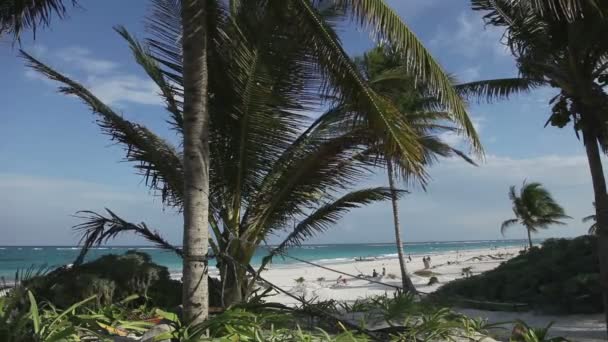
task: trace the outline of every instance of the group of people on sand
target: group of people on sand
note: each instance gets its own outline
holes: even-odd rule
[[[369,276],[360,275],[360,277],[362,276],[366,278],[380,278],[386,276],[386,268],[382,266],[382,270],[381,274],[376,271],[376,269],[373,269],[372,274],[373,275]],[[348,285],[347,279],[341,275],[336,279],[336,285]]]

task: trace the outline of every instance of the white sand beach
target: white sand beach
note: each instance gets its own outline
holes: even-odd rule
[[[315,298],[321,301],[332,299],[342,301],[353,301],[360,298],[393,293],[394,288],[371,282],[365,279],[359,279],[342,275],[346,280],[346,284],[336,282],[340,274],[307,264],[280,265],[273,267],[263,273],[263,277],[282,288],[298,296],[305,295],[306,299]],[[501,263],[517,255],[522,248],[514,247],[493,248],[431,254],[431,266],[429,270],[435,273],[439,283],[428,286],[429,277],[415,275],[416,271],[425,270],[422,259],[424,255],[412,256],[412,260],[407,262],[407,268],[414,284],[419,291],[429,293],[434,291],[447,282],[463,277],[462,269],[470,267],[473,274],[478,274],[496,267]],[[376,279],[389,285],[402,286],[398,258],[384,258],[370,261],[355,261],[332,263],[322,263],[323,266],[353,275],[363,274],[371,276],[374,269],[381,274],[384,267],[387,275]],[[287,304],[297,304],[296,300],[284,294],[277,294],[272,300]],[[299,284],[294,280],[302,276],[306,282]],[[391,279],[391,274],[397,278]]]
[[[394,288],[371,282],[369,280],[343,276],[346,280],[346,284],[336,282],[340,274],[307,264],[277,265],[264,272],[263,277],[293,294],[320,301],[333,299],[339,301],[351,302],[361,298],[394,293]],[[431,293],[447,282],[464,277],[462,269],[470,267],[471,274],[478,274],[496,267],[501,263],[518,255],[522,248],[504,248],[468,250],[431,254],[431,271],[435,273],[439,283],[428,286],[429,277],[418,276],[415,272],[424,269],[422,256],[412,256],[412,261],[406,264],[413,282],[420,292]],[[509,312],[476,310],[454,308],[471,317],[481,317],[491,323],[511,321],[519,318],[536,327],[543,327],[554,321],[551,335],[565,337],[575,341],[593,342],[598,341],[605,341],[605,328],[602,314],[558,316],[541,315],[529,312]],[[374,269],[379,273],[385,268],[387,276],[377,279],[384,283],[397,286],[401,285],[398,258],[332,263],[322,263],[323,266],[354,275],[364,274],[371,275]],[[290,305],[298,304],[298,301],[284,294],[276,294],[271,300]],[[502,331],[501,337],[508,338],[509,329]],[[299,284],[295,281],[302,276],[305,282]],[[396,275],[394,279],[388,275]]]

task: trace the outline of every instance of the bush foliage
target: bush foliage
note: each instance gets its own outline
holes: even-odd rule
[[[544,242],[541,248],[534,248],[502,264],[495,269],[472,277],[451,282],[442,287],[437,294],[447,299],[460,296],[472,299],[503,302],[525,303],[538,310],[553,313],[593,313],[602,311],[602,300],[599,279],[599,267],[597,262],[596,245],[596,236],[582,236],[571,240],[565,239],[551,239]]]
[[[134,251],[129,251],[122,255],[105,255],[93,261],[71,268],[63,268],[57,269],[44,276],[36,277],[29,280],[24,284],[38,297],[49,301],[60,308],[65,308],[88,297],[96,296],[96,306],[104,306],[131,295],[136,294],[148,300],[152,305],[165,308],[175,307],[181,303],[181,283],[171,279],[168,269],[152,262],[150,256],[145,253]]]

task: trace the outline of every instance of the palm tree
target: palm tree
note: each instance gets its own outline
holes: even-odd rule
[[[608,83],[608,41],[603,37],[608,27],[608,3],[591,0],[577,0],[575,11],[579,14],[565,18],[549,16],[523,2],[514,2],[502,0],[472,0],[474,9],[485,11],[484,17],[487,23],[506,29],[505,40],[515,58],[522,79],[555,88],[561,92],[551,100],[552,112],[547,124],[562,128],[572,122],[577,136],[582,135],[591,173],[596,211],[600,275],[604,296],[605,319],[608,325],[608,197],[600,153],[608,151],[607,109],[608,105],[608,94],[603,90]],[[546,1],[546,6],[561,6],[558,0]]]
[[[509,192],[509,197],[513,204],[513,210],[515,218],[504,221],[501,226],[501,232],[503,235],[507,228],[516,224],[522,224],[527,230],[530,249],[533,245],[531,235],[533,233],[537,233],[539,229],[545,229],[552,225],[564,225],[565,223],[559,220],[566,218],[571,218],[565,214],[563,208],[554,200],[549,192],[539,183],[531,183],[527,184],[524,180],[518,196],[515,186],[511,186]]]
[[[223,34],[215,36],[209,57],[217,67],[210,71],[210,184],[209,191],[210,205],[209,220],[213,238],[209,240],[221,274],[225,303],[230,304],[245,300],[251,293],[253,281],[246,278],[250,260],[257,248],[270,235],[290,228],[288,223],[295,219],[299,222],[275,252],[279,252],[328,227],[347,210],[363,204],[390,198],[393,191],[383,188],[364,189],[339,196],[367,175],[371,158],[362,147],[374,132],[367,125],[349,126],[339,120],[319,119],[308,126],[302,113],[319,97],[316,92],[321,75],[315,73],[317,66],[308,62],[310,48],[299,39],[299,26],[279,33],[275,29],[276,15],[284,14],[283,10],[252,11],[245,7],[236,17],[221,24]],[[183,159],[174,146],[141,125],[125,120],[81,85],[24,53],[30,65],[50,78],[61,83],[63,92],[80,97],[98,116],[102,130],[127,148],[127,160],[137,162],[136,168],[143,173],[152,188],[160,191],[164,204],[181,210],[184,205],[184,183]],[[170,115],[170,122],[181,137],[185,129],[179,96],[183,80],[175,68],[172,73],[160,68],[158,55],[152,55],[159,47],[165,53],[168,47],[154,40],[142,45],[123,29],[117,29],[128,42],[138,62],[160,88]],[[109,211],[106,216],[88,212],[84,215],[88,220],[77,228],[83,230],[85,248],[101,243],[125,231],[134,231],[183,255],[182,251],[171,246],[144,224],[131,224]],[[174,61],[181,61],[180,50],[175,48]]]
[[[331,25],[333,18],[348,16],[361,26],[374,32],[377,39],[394,44],[405,57],[412,61],[409,70],[425,81],[446,106],[451,109],[451,114],[473,141],[476,149],[482,151],[471,121],[466,116],[463,103],[438,65],[396,13],[381,0],[341,0],[334,2],[340,16],[327,17],[322,14],[325,4],[300,0],[269,4],[264,1],[229,1],[228,6],[222,1],[184,0],[154,0],[157,16],[152,25],[157,38],[149,43],[156,53],[156,61],[162,65],[152,76],[157,83],[164,83],[164,95],[176,120],[184,124],[184,156],[192,159],[184,163],[185,183],[180,185],[189,197],[184,199],[184,236],[188,243],[184,264],[185,268],[202,270],[200,282],[196,286],[192,277],[186,277],[188,292],[198,285],[203,296],[206,276],[205,258],[202,254],[207,239],[200,235],[205,228],[205,212],[208,181],[204,171],[209,168],[206,149],[209,118],[206,109],[206,99],[197,99],[197,95],[207,96],[205,80],[212,78],[206,69],[206,59],[212,60],[214,40],[222,36],[222,24],[228,16],[234,16],[249,6],[265,7],[274,19],[275,37],[281,30],[296,26],[300,29],[302,42],[309,49],[301,52],[307,58],[306,62],[318,65],[316,71],[324,76],[318,82],[324,93],[341,102],[356,102],[366,115],[363,119],[375,132],[383,134],[393,151],[412,164],[413,168],[420,163],[420,149],[413,134],[396,114],[394,108],[380,99],[363,81],[343,49]],[[33,11],[31,6],[9,6],[3,10],[0,20],[3,30],[18,34],[24,26],[36,26],[36,19],[50,18],[49,9],[56,10],[60,0],[34,1],[43,10]],[[185,304],[186,317],[204,319],[204,304],[192,302],[203,300],[197,296]],[[159,185],[166,180],[152,169],[147,173],[158,177],[152,177],[152,184]],[[177,91],[171,87],[173,82],[182,83]],[[260,50],[254,49],[251,56],[254,60]],[[25,22],[13,18],[29,18]],[[249,42],[256,44],[260,40],[254,39]],[[168,201],[172,197],[163,192]],[[181,76],[188,67],[187,75]],[[174,99],[167,95],[178,95]],[[203,142],[194,143],[197,138]],[[185,128],[193,124],[193,129]],[[203,175],[195,175],[199,170]]]
[[[441,107],[432,95],[427,93],[423,84],[418,83],[406,69],[407,61],[404,61],[394,48],[385,45],[374,48],[355,60],[358,67],[376,92],[393,103],[408,124],[412,127],[419,137],[419,142],[423,149],[423,163],[425,167],[431,166],[440,157],[448,157],[454,155],[462,156],[467,161],[473,163],[464,153],[450,146],[442,141],[440,135],[445,132],[458,133],[459,128],[449,125],[450,118],[447,113],[441,111]],[[384,153],[384,160],[390,189],[396,189],[395,182],[395,173],[406,180],[417,179],[425,187],[427,180],[424,174],[418,174],[412,171],[407,163],[403,163],[398,156],[389,153]],[[391,197],[395,236],[403,288],[407,291],[417,291],[407,273],[398,212],[398,199],[396,195]],[[384,152],[383,145],[378,152]]]

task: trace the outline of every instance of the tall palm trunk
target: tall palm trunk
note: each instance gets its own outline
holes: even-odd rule
[[[605,178],[604,174],[598,146],[597,137],[590,128],[584,128],[583,131],[585,146],[591,173],[595,199],[596,221],[599,233],[597,246],[600,270],[600,284],[602,288],[605,319],[608,328],[608,198]]]
[[[183,311],[185,321],[189,323],[199,323],[207,319],[208,313],[208,270],[207,265],[208,243],[208,200],[209,178],[209,118],[207,101],[208,74],[207,69],[206,0],[182,0],[182,25],[184,104],[183,108],[184,126],[183,142],[184,146],[184,203],[183,207],[184,223],[183,248]]]
[[[391,197],[393,214],[395,233],[396,243],[400,267],[402,282],[402,286],[405,292],[415,292],[416,290],[411,280],[407,274],[407,272],[402,242],[401,238],[401,234],[399,222],[397,202],[398,198],[395,185],[394,186],[393,168],[392,161],[388,158],[387,163],[389,186],[391,190]]]
[[[529,242],[529,244],[530,250],[533,246],[531,235],[531,230],[527,228],[526,228],[528,236]]]

